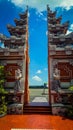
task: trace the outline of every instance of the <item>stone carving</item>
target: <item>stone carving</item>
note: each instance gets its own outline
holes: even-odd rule
[[[53,66],[54,66],[58,64],[58,60],[53,60]]]
[[[21,60],[17,62],[18,65],[22,67],[22,61]]]
[[[15,69],[15,80],[16,78],[14,90],[15,92],[19,92],[21,90],[21,86],[20,79],[22,78],[22,74],[20,70],[21,69],[17,69],[16,71]]]
[[[8,52],[5,52],[4,55],[7,56],[11,53]]]
[[[53,88],[51,88],[58,92],[58,89],[61,88],[60,83],[60,71],[56,68],[54,69],[53,78]]]
[[[72,54],[72,50],[70,46],[66,46],[65,49],[67,55],[68,55]]]
[[[73,59],[71,59],[69,60],[71,65],[73,66]]]
[[[7,65],[7,61],[5,60],[3,61],[2,62],[1,60],[0,65],[6,66],[4,65]]]
[[[23,114],[23,104],[15,103],[8,106],[8,114]]]
[[[71,79],[71,83],[69,84],[73,85],[73,79]]]
[[[66,50],[66,54],[69,55],[73,54],[72,53],[72,51],[70,50]]]

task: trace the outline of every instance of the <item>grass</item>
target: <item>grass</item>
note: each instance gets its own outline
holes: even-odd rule
[[[31,103],[32,101],[35,97],[46,97],[48,101],[48,88],[45,88],[45,93],[43,88],[29,88],[30,101]],[[43,92],[44,92],[44,93],[43,94]]]

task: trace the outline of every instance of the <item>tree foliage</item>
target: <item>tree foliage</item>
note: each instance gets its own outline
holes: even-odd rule
[[[4,94],[6,94],[7,93],[4,88],[5,80],[5,75],[4,66],[0,66],[0,96],[1,94],[0,99],[0,115],[3,114],[5,114],[7,111],[7,103],[5,102],[5,98]],[[2,94],[3,94],[4,95],[2,95]]]

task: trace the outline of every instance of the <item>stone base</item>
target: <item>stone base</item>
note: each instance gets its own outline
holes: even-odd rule
[[[62,115],[62,116],[66,114],[64,113],[68,110],[67,109],[70,105],[57,104],[52,104],[52,114],[55,115]]]
[[[70,104],[71,100],[70,98],[69,100],[70,97],[73,93],[72,91],[66,90],[59,90],[58,92],[55,91],[51,91],[51,103],[54,104],[58,103],[61,104]]]
[[[8,114],[23,114],[23,104],[15,103],[8,106]]]

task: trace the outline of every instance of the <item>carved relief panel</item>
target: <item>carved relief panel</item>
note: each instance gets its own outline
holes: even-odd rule
[[[15,70],[19,69],[17,68],[21,69],[20,65],[19,67],[17,63],[14,64],[7,64],[5,67],[6,77],[8,82],[9,80],[9,82],[12,81],[10,82],[15,81]]]
[[[57,63],[58,68],[60,71],[60,78],[61,76],[60,80],[64,82],[70,82],[71,80],[72,78],[73,80],[73,66],[69,63],[71,62],[58,62],[58,65]]]

